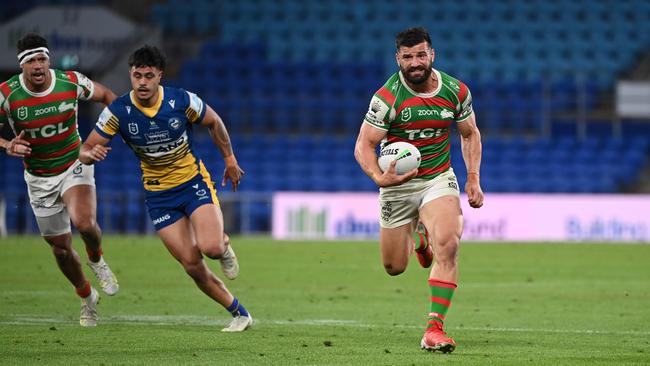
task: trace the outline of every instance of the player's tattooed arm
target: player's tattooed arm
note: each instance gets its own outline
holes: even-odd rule
[[[232,144],[228,132],[222,119],[211,107],[206,105],[207,111],[201,124],[208,127],[211,138],[220,151],[225,161],[225,168],[222,181],[222,186],[225,186],[227,181],[230,180],[232,184],[233,190],[237,190],[239,183],[244,172],[239,166],[234,154]]]
[[[222,155],[225,159],[233,154],[232,146],[228,132],[222,119],[211,107],[207,106],[207,110],[204,118],[202,124],[208,127],[211,138],[220,151]]]

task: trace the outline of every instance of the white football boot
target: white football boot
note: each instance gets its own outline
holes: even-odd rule
[[[221,330],[223,332],[241,332],[247,329],[253,325],[253,319],[249,312],[249,316],[237,316],[233,318],[229,325]]]
[[[96,307],[99,302],[100,297],[98,291],[91,287],[91,294],[86,298],[82,299],[81,303],[80,318],[79,322],[81,326],[86,327],[96,327],[98,319],[98,315]]]
[[[220,259],[221,267],[224,274],[228,279],[233,280],[238,276],[239,272],[239,266],[237,258],[233,249],[232,250],[232,245],[228,245],[226,250],[223,255]]]
[[[115,295],[119,289],[119,285],[115,275],[113,273],[106,262],[104,261],[103,257],[100,257],[100,261],[96,263],[89,261],[88,264],[91,269],[94,273],[104,293],[110,296]]]

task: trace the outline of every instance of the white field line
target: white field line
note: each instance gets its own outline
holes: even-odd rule
[[[176,326],[180,325],[203,326],[221,326],[227,324],[227,319],[217,319],[205,316],[141,315],[119,315],[100,319],[100,324],[143,325]],[[556,334],[611,335],[621,335],[650,336],[650,331],[615,331],[588,329],[565,329],[543,328],[479,327],[449,327],[449,330],[464,331],[491,332],[549,333]],[[365,323],[355,320],[317,319],[293,320],[255,319],[256,325],[303,326],[339,326],[359,328],[386,328],[409,329],[421,329],[423,326]],[[0,317],[0,325],[15,325],[76,324],[77,319],[69,317],[50,317],[34,315],[18,314],[10,315],[6,314]]]
[[[495,282],[462,282],[459,286],[463,288],[491,289],[494,288],[516,288],[555,287],[559,284],[564,285],[577,284],[575,285],[593,284],[593,280],[587,279],[562,279],[554,280],[542,279],[544,280],[517,281]],[[1,290],[0,295],[11,296],[47,297],[50,296],[67,295],[71,292],[65,288],[58,290]],[[647,281],[644,279],[628,280],[627,282],[630,286],[645,285]],[[612,283],[620,283],[616,280],[608,280],[602,279],[598,281],[603,285],[608,285]]]

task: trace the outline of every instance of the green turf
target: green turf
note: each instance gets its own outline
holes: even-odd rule
[[[419,267],[414,257],[406,273],[395,278],[384,274],[376,244],[367,242],[274,242],[267,238],[235,238],[234,244],[241,262],[240,278],[226,283],[257,319],[254,328],[242,334],[225,334],[218,331],[229,321],[229,315],[200,292],[155,237],[106,237],[105,256],[118,276],[122,290],[114,297],[103,296],[99,307],[101,324],[92,330],[78,327],[79,300],[61,274],[46,246],[39,237],[9,237],[0,241],[0,365],[61,364],[115,365],[119,364],[294,365],[489,365],[647,365],[650,361],[650,245],[522,244],[463,244],[460,259],[460,284],[446,322],[449,332],[459,344],[454,354],[427,353],[418,349],[428,310],[427,271]],[[220,274],[217,263],[210,264]]]

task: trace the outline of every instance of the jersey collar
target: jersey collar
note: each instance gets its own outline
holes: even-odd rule
[[[24,76],[21,72],[19,75],[19,81],[22,88],[30,95],[36,97],[41,97],[49,95],[54,89],[55,87],[56,81],[56,77],[55,73],[53,69],[49,70],[51,77],[51,85],[45,91],[41,92],[34,92],[29,89],[26,85],[25,83]]]
[[[399,71],[399,77],[401,82],[408,91],[412,94],[419,97],[428,98],[436,96],[440,91],[442,87],[442,79],[439,71],[433,68],[432,69],[432,70],[438,81],[438,85],[437,85],[435,90],[429,93],[420,93],[416,92],[410,88],[404,79],[403,75],[401,71]]]
[[[159,95],[158,99],[154,105],[150,107],[146,107],[141,105],[134,96],[134,92],[132,91],[129,93],[132,104],[142,112],[147,117],[151,118],[157,114],[162,104],[162,100],[164,99],[164,88],[161,86],[159,86]]]

